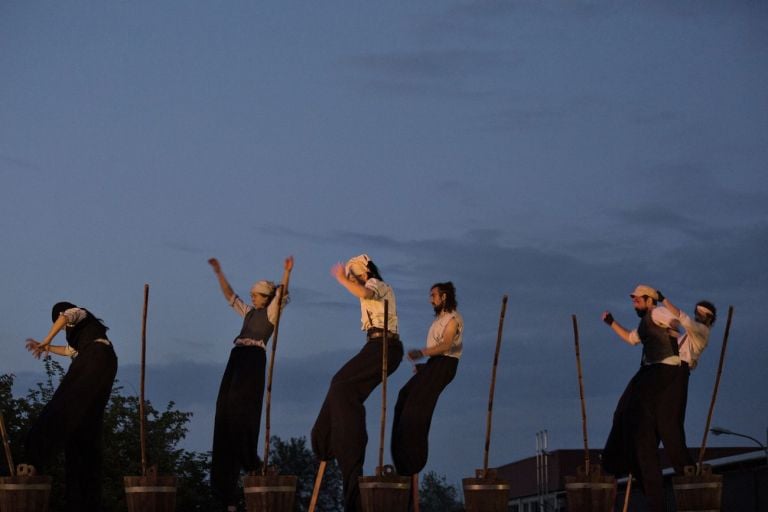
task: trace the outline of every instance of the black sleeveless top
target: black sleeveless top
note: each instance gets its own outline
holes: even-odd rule
[[[638,334],[643,345],[642,359],[641,364],[659,362],[668,357],[673,356],[679,356],[679,351],[677,341],[675,337],[670,334],[671,330],[667,328],[657,325],[652,318],[652,310],[649,310],[641,320],[638,329]]]
[[[93,340],[100,339],[107,339],[107,328],[88,311],[84,310],[87,316],[73,326],[66,328],[66,338],[69,345],[75,350],[80,352],[93,343]]]
[[[245,316],[241,330],[235,341],[240,338],[245,338],[262,341],[266,344],[274,330],[274,326],[269,320],[267,314],[267,308],[259,309],[252,308]]]

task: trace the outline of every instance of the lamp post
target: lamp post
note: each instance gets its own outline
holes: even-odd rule
[[[731,435],[745,438],[749,439],[755,443],[765,452],[766,458],[766,463],[768,466],[768,447],[757,439],[748,435],[743,434],[732,431],[731,430],[719,427],[714,427],[709,430],[712,434],[717,436],[722,435]],[[768,429],[767,427],[766,432],[767,440],[768,438]]]

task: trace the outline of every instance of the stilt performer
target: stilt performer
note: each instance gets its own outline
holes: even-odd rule
[[[223,273],[217,259],[213,258],[208,260],[216,275],[223,295],[230,305],[244,319],[241,331],[235,339],[220,386],[216,405],[211,474],[211,484],[218,499],[231,511],[236,510],[237,496],[237,483],[241,471],[254,472],[259,469],[258,441],[265,381],[266,353],[265,348],[273,332],[279,309],[285,306],[288,297],[271,281],[258,281],[251,287],[251,305],[246,304],[233,290]],[[284,281],[293,268],[293,256],[284,260]]]
[[[622,340],[631,345],[643,344],[643,350],[640,368],[630,381],[618,403],[614,416],[612,428],[603,453],[603,467],[609,474],[622,475],[631,472],[638,480],[653,512],[664,512],[664,497],[662,475],[658,452],[657,424],[659,411],[665,410],[670,400],[674,399],[675,382],[681,371],[678,343],[678,330],[679,322],[669,310],[657,304],[659,296],[656,290],[646,285],[639,285],[630,295],[635,310],[641,320],[637,329],[630,331],[616,322],[610,312],[604,312],[602,318]]]
[[[102,435],[104,411],[109,399],[117,370],[117,358],[107,334],[108,328],[88,310],[67,302],[59,302],[52,307],[52,327],[42,341],[27,338],[26,346],[35,358],[51,353],[72,358],[72,363],[52,398],[44,407],[28,434],[26,441],[26,459],[38,473],[43,473],[52,457],[63,447],[65,455],[66,491],[66,510],[87,512],[100,510],[101,496]],[[66,332],[67,345],[53,346],[51,342],[62,329]]]
[[[394,372],[402,361],[403,350],[398,331],[395,295],[391,286],[383,281],[377,267],[367,254],[363,254],[350,259],[345,265],[337,264],[332,267],[331,274],[346,290],[360,300],[362,329],[366,334],[366,342],[362,349],[339,370],[333,377],[326,397],[312,431],[312,448],[321,461],[337,459],[343,476],[345,511],[350,512],[361,510],[358,478],[362,474],[368,437],[366,429],[364,401],[382,380],[382,353],[384,333],[384,300],[388,301],[388,317],[386,329],[388,374]]]
[[[425,348],[408,351],[408,359],[415,362],[425,357],[429,358],[426,363],[416,364],[414,376],[404,385],[399,394],[395,409],[392,431],[392,457],[398,474],[405,476],[418,474],[426,464],[428,456],[428,436],[434,410],[441,392],[454,378],[463,347],[463,319],[457,308],[455,289],[452,282],[434,284],[430,291],[430,301],[436,315],[429,330]]]

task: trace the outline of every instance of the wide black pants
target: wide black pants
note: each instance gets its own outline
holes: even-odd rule
[[[458,362],[457,358],[445,356],[433,356],[426,363],[417,365],[417,372],[400,390],[395,408],[392,430],[391,447],[392,457],[398,474],[408,476],[419,473],[425,467],[428,457],[428,437],[433,413],[439,397],[444,388],[452,381],[456,373]]]
[[[337,459],[344,479],[345,512],[361,511],[358,477],[362,475],[367,441],[365,401],[370,394],[381,382],[382,366],[382,339],[378,338],[367,342],[356,356],[348,361],[333,377],[326,397],[312,431],[312,447],[318,458],[322,460]],[[403,353],[402,343],[398,340],[389,339],[387,357],[388,375],[397,369],[402,359]]]
[[[662,418],[659,413],[670,408],[669,402],[675,400],[675,384],[681,373],[681,367],[662,364],[654,364],[641,367],[631,380],[621,398],[614,415],[613,425],[603,455],[603,466],[609,473],[618,474],[630,472],[638,479],[649,502],[650,511],[663,512],[665,508],[662,474],[658,453],[659,431],[659,422],[668,422],[671,418]],[[672,429],[663,425],[662,429]]]
[[[266,354],[264,348],[255,346],[237,346],[232,349],[220,386],[216,406],[212,457],[211,484],[214,492],[224,505],[232,505],[237,503],[237,485],[241,470],[255,471],[259,468],[258,443],[265,379]]]
[[[110,396],[117,369],[117,358],[112,347],[105,344],[94,342],[78,353],[51,399],[44,407],[28,433],[26,441],[26,457],[43,474],[46,465],[63,447],[65,454],[66,502],[67,510],[91,512],[100,510],[101,496],[102,442],[103,415]]]

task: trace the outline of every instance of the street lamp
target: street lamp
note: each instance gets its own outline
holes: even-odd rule
[[[731,435],[745,438],[750,440],[754,442],[765,452],[766,458],[766,463],[768,466],[768,446],[765,445],[757,439],[748,435],[743,434],[732,431],[731,430],[719,427],[714,427],[709,430],[712,434],[717,436],[722,435]],[[768,437],[768,428],[766,431],[767,439]]]

